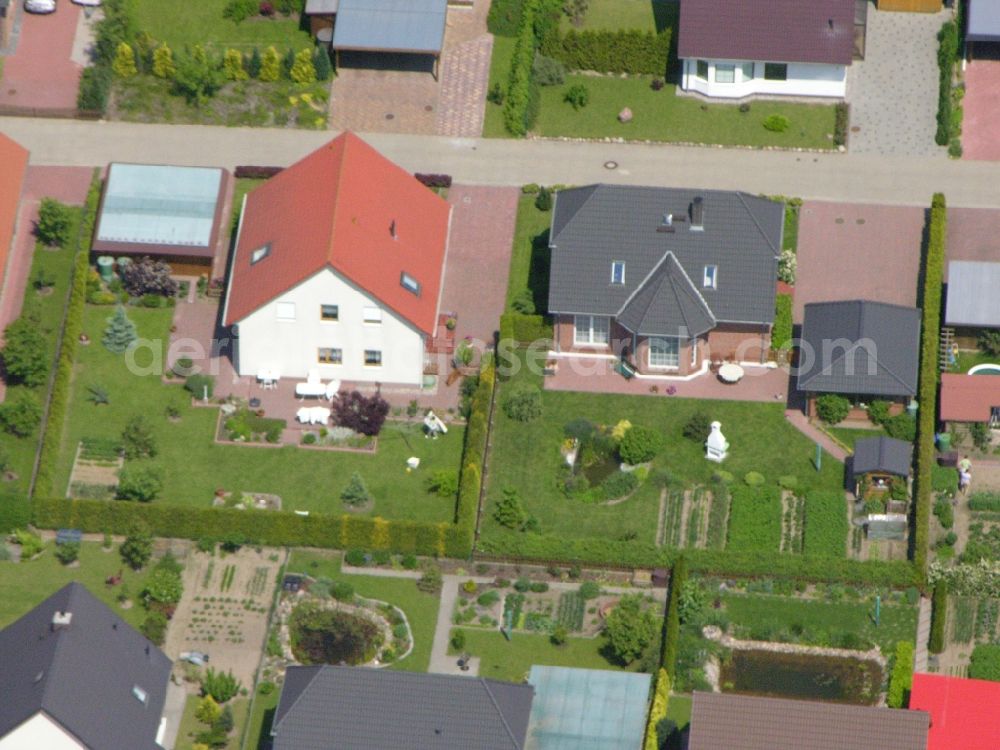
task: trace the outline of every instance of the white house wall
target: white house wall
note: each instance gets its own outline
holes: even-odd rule
[[[241,376],[255,376],[262,369],[276,369],[283,378],[305,378],[311,369],[318,370],[323,380],[336,379],[348,381],[397,383],[418,385],[422,383],[424,360],[424,337],[418,330],[330,269],[325,269],[269,303],[238,323],[236,342],[237,370]],[[340,365],[318,363],[319,347],[341,348],[344,362]],[[339,305],[339,321],[333,322],[321,320],[321,305]],[[365,307],[382,308],[382,322],[377,324],[363,322]],[[364,350],[382,351],[382,366],[367,366],[364,362]],[[278,319],[279,305],[286,314],[288,310],[284,303],[294,303],[295,320]]]
[[[844,98],[846,94],[846,78],[847,66],[830,64],[787,63],[787,80],[764,80],[764,62],[754,61],[754,77],[748,80],[743,77],[742,65],[750,61],[708,60],[709,72],[707,80],[697,77],[697,59],[684,59],[682,88],[717,98],[740,98],[757,94],[765,95],[809,96],[833,98]],[[718,64],[736,65],[735,81],[731,83],[719,83],[715,81],[716,68]]]
[[[0,750],[86,750],[85,746],[77,741],[58,724],[43,713],[39,712],[0,739]]]

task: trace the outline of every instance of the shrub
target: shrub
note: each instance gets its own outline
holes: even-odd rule
[[[144,462],[129,462],[118,473],[119,482],[116,492],[117,499],[144,502],[150,502],[156,498],[162,489],[163,483],[163,473],[160,467]]]
[[[606,618],[605,629],[611,651],[623,664],[630,664],[639,656],[656,636],[656,619],[654,614],[644,607],[641,595],[624,595]]]
[[[265,696],[269,695],[273,693],[276,687],[275,683],[270,681],[263,681],[258,684],[258,688],[257,690],[259,694]]]
[[[240,23],[248,18],[257,15],[259,11],[259,0],[228,0],[222,11],[223,17],[236,23]]]
[[[165,297],[175,297],[178,291],[178,283],[171,278],[172,270],[166,262],[144,257],[137,261],[126,265],[122,271],[122,283],[125,290],[131,297],[141,297],[148,294],[153,294]]]
[[[750,487],[758,487],[763,485],[766,481],[764,475],[759,472],[751,471],[746,474],[743,479],[745,484]]]
[[[938,519],[941,525],[945,529],[951,529],[954,524],[954,514],[952,505],[950,501],[946,499],[941,499],[934,503],[933,512]]]
[[[500,597],[499,593],[495,590],[489,590],[479,596],[477,600],[477,605],[484,607],[491,607],[499,601]]]
[[[150,611],[146,616],[139,629],[145,637],[155,645],[160,646],[164,645],[168,622],[166,617],[162,612],[156,611]]]
[[[538,210],[546,212],[551,211],[553,204],[552,189],[545,187],[541,187],[534,201],[535,206]]]
[[[357,549],[351,549],[345,553],[345,562],[349,565],[357,567],[361,567],[367,564],[366,556],[363,550]]]
[[[294,55],[294,64],[290,67],[289,76],[292,81],[301,84],[308,84],[315,83],[317,79],[317,72],[313,60],[313,53],[309,48],[304,48]]]
[[[143,415],[134,415],[127,423],[121,437],[121,445],[126,459],[134,459],[148,457],[155,457],[157,453],[157,445],[148,422]]]
[[[995,681],[1000,681],[1000,644],[977,644],[973,650],[969,670],[968,677],[974,679],[981,679]]]
[[[362,476],[357,472],[353,472],[349,482],[340,495],[342,501],[349,506],[360,506],[366,504],[372,499]]]
[[[66,205],[52,198],[42,198],[39,208],[39,217],[36,230],[36,237],[43,243],[50,246],[66,246],[69,242],[73,216],[73,209]]]
[[[656,430],[637,424],[626,431],[618,448],[619,454],[623,462],[632,465],[640,464],[651,460],[662,449],[664,441],[663,436]]]
[[[762,120],[762,124],[765,129],[772,132],[781,133],[785,132],[790,127],[791,123],[788,117],[778,114],[772,114]]]
[[[110,68],[106,66],[91,66],[84,69],[81,74],[77,98],[77,107],[80,111],[102,114],[106,111],[112,85],[112,76]]]
[[[931,629],[928,644],[928,649],[931,653],[938,654],[945,649],[945,635],[948,599],[947,583],[942,579],[935,584],[932,602],[932,618]]]
[[[324,46],[318,45],[312,59],[316,80],[321,82],[329,80],[333,72],[329,52]]]
[[[593,581],[584,581],[579,588],[579,593],[582,599],[588,601],[597,598],[600,594],[601,590],[599,584]]]
[[[336,581],[331,588],[331,595],[339,601],[350,602],[354,600],[355,592],[354,587],[349,583],[342,581]]]
[[[621,498],[627,496],[637,488],[639,484],[639,479],[635,472],[627,472],[617,471],[608,476],[600,485],[601,494],[605,500],[611,500]]]
[[[493,35],[512,37],[517,35],[524,0],[494,0],[490,6],[487,18],[487,28]]]
[[[954,135],[953,128],[952,97],[952,90],[954,71],[961,43],[959,26],[954,20],[950,20],[942,25],[937,36],[939,43],[937,57],[939,68],[939,84],[937,118],[937,127],[935,135],[935,142],[941,146],[948,145]]]
[[[533,65],[533,73],[535,81],[542,86],[562,85],[565,79],[566,67],[561,61],[537,53]]]
[[[420,579],[418,579],[417,586],[419,590],[425,593],[430,593],[435,594],[439,593],[442,587],[443,581],[441,570],[436,566],[431,566],[426,569]]]
[[[788,346],[792,338],[793,329],[792,314],[792,296],[787,294],[776,294],[775,317],[772,332],[771,343],[772,349],[779,350]]]
[[[502,403],[503,410],[507,417],[516,421],[526,423],[537,419],[542,414],[542,395],[539,386],[528,384],[520,384],[511,387],[505,394]]]
[[[495,506],[493,515],[496,521],[506,528],[522,531],[528,519],[528,515],[523,506],[520,496],[515,488],[505,487]]]
[[[885,429],[888,435],[896,439],[908,442],[912,442],[916,439],[917,423],[915,418],[904,412],[896,415],[887,419],[884,424]]]
[[[113,72],[118,76],[122,78],[128,78],[137,74],[136,57],[132,46],[123,41],[119,43],[112,67]]]
[[[849,103],[845,102],[840,102],[835,105],[835,122],[834,127],[833,142],[835,146],[846,146],[848,136],[850,115]]]
[[[139,570],[148,562],[152,555],[153,542],[152,537],[147,527],[138,524],[134,524],[119,549],[122,560],[134,570]]]
[[[406,570],[415,570],[418,565],[418,561],[416,556],[412,554],[407,554],[402,557],[401,562],[401,566]]]
[[[885,424],[889,418],[890,403],[884,400],[876,399],[869,404],[867,410],[869,419],[873,424],[880,425]]]
[[[496,81],[489,89],[487,93],[487,101],[491,103],[499,106],[503,105],[505,97],[505,93],[499,81]]]
[[[153,54],[153,60],[152,69],[153,75],[161,79],[172,80],[176,72],[176,66],[171,48],[164,42],[157,47]]]
[[[201,694],[210,696],[218,703],[224,703],[237,695],[240,689],[241,684],[231,671],[224,673],[209,667],[203,675],[201,683]]]
[[[684,424],[682,431],[683,436],[689,440],[701,444],[706,440],[711,430],[710,423],[710,419],[706,413],[700,410],[693,413],[689,419]]]
[[[464,631],[460,629],[455,629],[450,640],[451,645],[454,650],[459,652],[464,650],[466,646],[466,636]]]
[[[797,267],[797,257],[794,251],[787,249],[783,250],[779,258],[778,273],[778,277],[780,281],[790,284],[794,284],[796,279]]]
[[[244,66],[243,54],[238,49],[227,49],[223,58],[223,74],[226,80],[235,81],[247,80],[249,76]]]
[[[816,411],[819,418],[828,424],[836,424],[844,420],[847,416],[850,410],[850,402],[846,397],[836,394],[829,393],[819,396],[816,400]]]
[[[5,342],[0,355],[8,384],[22,384],[29,387],[36,387],[45,383],[49,366],[45,339],[38,325],[26,317],[22,316],[9,325],[4,332]]]
[[[55,557],[64,565],[68,565],[77,560],[79,555],[80,545],[78,542],[67,542],[56,546]]]
[[[586,107],[589,102],[589,90],[585,84],[574,84],[567,89],[563,96],[564,101],[572,106],[576,110]]]
[[[128,318],[123,307],[119,304],[114,315],[106,319],[107,324],[102,337],[102,343],[108,351],[117,354],[125,353],[136,340],[138,335],[134,323]]]
[[[224,72],[212,62],[207,59],[207,53],[197,44],[193,49],[192,53],[182,56],[176,64],[173,85],[174,91],[185,98],[188,103],[199,107],[208,99],[215,95],[224,82]]]
[[[446,189],[451,187],[452,183],[452,179],[451,175],[445,174],[423,173],[415,173],[414,176],[420,183],[430,188],[437,188]]]
[[[142,592],[142,597],[147,603],[152,602],[167,605],[173,605],[180,601],[183,591],[182,579],[179,571],[163,568],[157,565],[152,572]]]
[[[205,398],[210,399],[213,397],[215,380],[213,376],[202,374],[195,374],[187,377],[185,381],[184,388],[195,398],[200,400]]]
[[[374,436],[378,435],[389,412],[389,404],[377,393],[367,397],[356,390],[349,393],[340,393],[333,402],[333,420],[337,425],[348,428],[367,436]]]
[[[566,627],[562,625],[557,625],[553,630],[550,636],[550,641],[553,645],[560,646],[565,644],[568,638],[568,631]]]
[[[0,426],[6,432],[16,437],[25,438],[30,436],[39,425],[42,415],[42,409],[39,403],[31,394],[24,392],[17,392],[0,405]]]
[[[276,82],[281,76],[281,56],[272,45],[265,50],[261,59],[261,63],[258,78],[263,82]]]
[[[1000,356],[1000,330],[990,329],[984,329],[979,332],[977,339],[977,344],[980,350],[985,353],[992,356]]]
[[[427,490],[443,498],[454,498],[458,491],[459,480],[457,471],[450,469],[440,469],[435,471],[432,475],[428,477],[425,483]]]
[[[530,289],[520,289],[513,297],[511,301],[511,309],[518,313],[526,315],[533,315],[536,311],[533,294]]]

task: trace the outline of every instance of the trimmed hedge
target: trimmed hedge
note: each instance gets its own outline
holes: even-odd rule
[[[833,139],[834,146],[846,146],[848,138],[850,115],[850,105],[846,102],[840,102],[835,105],[835,121]]]
[[[543,315],[529,315],[513,312],[502,314],[500,322],[500,339],[510,341],[520,345],[527,345],[539,340],[552,340],[554,335],[552,326]]]
[[[657,728],[660,722],[667,717],[667,712],[670,690],[670,677],[662,667],[657,673],[654,694],[647,721],[643,750],[660,750],[660,746]]]
[[[76,253],[72,282],[53,386],[50,396],[49,407],[40,450],[40,456],[33,489],[33,496],[51,496],[54,491],[54,476],[70,392],[73,368],[79,336],[82,331],[90,250],[101,190],[100,171],[95,170],[85,204],[84,211]]]
[[[945,633],[947,617],[948,599],[947,582],[942,578],[935,584],[932,602],[932,621],[928,645],[928,649],[931,653],[938,654],[945,650]]]
[[[911,556],[921,582],[926,578],[929,542],[929,522],[933,497],[933,472],[935,464],[935,435],[937,407],[937,392],[939,377],[939,344],[947,213],[944,195],[937,192],[933,197],[929,219],[927,249],[922,265],[923,284],[920,304],[922,311],[921,353],[918,398],[919,403],[916,452],[916,485],[911,534]]]
[[[602,73],[642,74],[660,76],[666,75],[671,45],[672,29],[666,29],[658,33],[639,30],[588,30],[578,31],[571,29],[564,34],[548,33],[542,41],[540,53],[559,60],[572,70],[596,71]]]
[[[771,346],[772,350],[779,350],[792,340],[793,332],[793,297],[789,294],[776,294],[775,315],[772,329]]]
[[[683,553],[692,571],[708,575],[756,578],[760,577],[785,578],[810,582],[852,582],[897,588],[909,587],[920,580],[909,561],[863,561],[806,555],[763,555],[756,551],[741,552],[700,549],[685,549]],[[560,536],[510,532],[479,539],[476,550],[484,555],[508,558],[512,561],[539,562],[632,568],[670,567],[681,552],[676,549],[658,547],[651,543],[612,540],[604,538],[567,538]]]
[[[954,132],[952,110],[952,90],[954,71],[960,47],[960,33],[958,24],[952,19],[943,24],[937,36],[939,43],[937,56],[939,68],[939,95],[937,113],[937,128],[934,141],[939,145],[948,145],[953,137],[959,135]]]
[[[887,704],[889,708],[904,708],[908,703],[909,693],[912,686],[912,679],[914,668],[914,643],[907,641],[899,641],[896,647],[893,668],[890,676],[887,694]]]
[[[284,167],[268,166],[249,166],[244,165],[235,167],[234,174],[235,178],[260,179],[267,179],[276,175],[283,171]]]
[[[467,422],[463,460],[455,518],[456,533],[464,542],[463,553],[455,557],[468,557],[471,553],[476,529],[489,427],[489,419],[494,395],[495,381],[495,366],[492,359],[486,359],[480,369],[479,381],[471,400],[470,414]]]
[[[535,23],[541,7],[542,0],[525,0],[523,6],[511,64],[505,101],[503,107],[503,117],[505,126],[509,133],[516,136],[522,136],[526,134],[530,125],[528,118],[533,85],[533,67],[537,42],[535,28]]]
[[[498,36],[515,37],[517,36],[524,3],[524,0],[493,0],[490,6],[487,17],[487,27],[489,32]]]
[[[452,176],[447,174],[423,173],[415,173],[414,176],[417,181],[429,188],[442,188],[446,189],[452,187]]]
[[[670,585],[670,591],[664,625],[664,631],[661,658],[661,667],[666,671],[667,675],[673,677],[676,667],[679,645],[680,627],[679,602],[681,590],[688,579],[688,565],[685,557],[681,555],[677,560],[672,571]]]

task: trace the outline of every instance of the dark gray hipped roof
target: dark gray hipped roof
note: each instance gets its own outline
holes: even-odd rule
[[[777,268],[783,233],[783,204],[738,192],[607,185],[601,184],[560,191],[556,197],[550,233],[552,252],[548,308],[552,313],[619,316],[626,312],[623,308],[649,279],[652,273],[671,252],[711,316],[718,322],[768,323],[773,322]],[[650,334],[673,335],[686,324],[682,315],[676,319],[663,317],[655,322],[665,328]],[[704,230],[693,230],[690,218],[694,198],[702,198]],[[716,289],[701,287],[705,265],[718,267]],[[611,284],[611,265],[614,260],[625,263],[625,284]],[[666,215],[672,216],[672,231],[659,231]],[[694,306],[685,303],[684,309],[694,316]],[[698,317],[699,325],[704,324],[704,311]],[[669,304],[660,309],[665,315]]]
[[[73,582],[65,586],[0,633],[0,738],[42,710],[89,749],[102,750],[121,748],[153,750],[163,708],[172,662],[154,645],[93,596],[82,584]],[[69,626],[53,629],[53,617],[58,612],[70,613]],[[145,703],[132,693],[135,686],[146,693]]]
[[[524,745],[534,692],[532,687],[469,677],[412,673],[348,667],[289,667],[273,724],[274,750],[328,750],[334,737],[338,747],[361,750],[520,750]]]
[[[706,58],[741,61],[792,62],[851,65],[853,53],[854,0],[689,0],[680,6],[678,53],[679,58]]]
[[[436,54],[442,50],[447,12],[447,0],[339,0],[332,42],[333,49]]]
[[[950,326],[991,327],[1000,327],[1000,262],[950,261],[948,268],[947,299],[945,323]]]
[[[1000,41],[1000,0],[970,0],[968,14],[968,23],[966,37],[967,41],[980,41],[991,42]]]
[[[855,441],[852,467],[852,471],[855,476],[875,471],[884,472],[906,477],[909,473],[912,463],[912,445],[907,442],[884,436],[860,439]]]
[[[926,750],[930,715],[923,711],[891,709],[722,693],[697,692],[693,694],[690,736],[688,750],[841,750],[849,748],[888,750]]]
[[[920,310],[877,302],[856,300],[851,301],[805,304],[797,384],[800,391],[893,396],[913,396],[917,390],[920,343]]]
[[[632,332],[642,335],[670,334],[687,338],[699,335],[715,327],[716,321],[703,299],[672,253],[668,252],[661,262],[623,307],[617,317],[618,322]]]

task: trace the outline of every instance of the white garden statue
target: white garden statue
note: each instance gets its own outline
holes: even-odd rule
[[[720,463],[728,456],[729,444],[721,431],[721,423],[714,420],[711,424],[711,431],[705,443],[706,449],[706,459]]]

